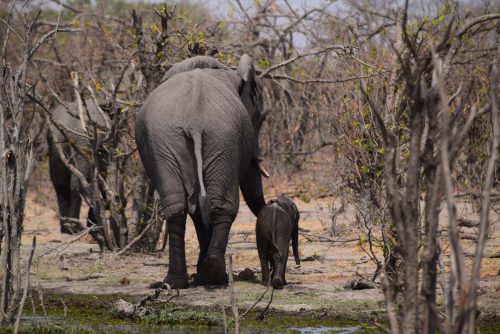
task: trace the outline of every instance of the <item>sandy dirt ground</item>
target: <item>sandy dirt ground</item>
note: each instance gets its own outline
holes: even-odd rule
[[[328,309],[333,313],[347,313],[356,309],[383,312],[384,308],[383,296],[380,289],[362,290],[355,291],[343,288],[346,282],[361,275],[368,277],[373,273],[375,266],[361,249],[356,240],[361,234],[354,221],[352,212],[348,211],[337,217],[336,226],[337,236],[331,233],[331,208],[338,199],[327,197],[312,200],[308,203],[294,199],[301,212],[300,227],[305,231],[301,234],[299,248],[303,261],[300,268],[296,268],[292,256],[288,262],[287,280],[292,284],[274,294],[272,306],[277,310],[293,312]],[[33,285],[43,288],[46,293],[75,294],[120,294],[134,296],[143,296],[153,292],[148,287],[151,283],[162,280],[167,272],[168,254],[160,252],[153,254],[134,254],[119,256],[108,253],[103,255],[99,254],[97,245],[86,237],[74,242],[75,236],[60,235],[54,197],[51,189],[37,189],[49,199],[43,206],[30,194],[28,201],[23,243],[23,253],[27,255],[33,235],[37,236],[37,247],[32,273]],[[255,219],[242,200],[239,214],[232,228],[229,249],[234,259],[233,268],[236,273],[246,268],[250,268],[257,272],[256,277],[260,279],[260,268],[254,235]],[[486,258],[483,263],[480,297],[482,316],[489,319],[497,319],[500,315],[500,258]],[[176,301],[183,304],[206,306],[228,303],[227,289],[198,287],[180,291]],[[252,304],[265,291],[265,287],[256,282],[236,281],[235,285],[238,304],[243,308]],[[186,235],[188,272],[193,275],[198,254],[196,237],[192,223],[188,221]],[[500,253],[500,228],[496,227],[486,250],[487,254]],[[472,251],[473,241],[464,240],[466,251]],[[270,296],[269,290],[259,305],[264,307]],[[318,236],[329,237],[337,242],[322,242]],[[93,278],[82,281],[76,279]],[[278,192],[270,191],[271,195]]]

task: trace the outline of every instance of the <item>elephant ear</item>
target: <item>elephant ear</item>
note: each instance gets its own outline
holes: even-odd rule
[[[250,116],[255,131],[258,133],[266,115],[264,111],[264,103],[259,81],[256,75],[256,71],[252,59],[249,55],[245,54],[240,58],[240,62],[237,69],[237,72],[241,78],[239,93],[242,101]]]
[[[297,222],[300,218],[300,213],[297,207],[293,201],[290,198],[286,197],[281,197],[276,200],[282,207],[287,209],[286,211],[288,212],[292,220],[292,222]]]

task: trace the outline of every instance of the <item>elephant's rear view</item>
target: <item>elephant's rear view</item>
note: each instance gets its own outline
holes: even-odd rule
[[[47,138],[49,150],[49,167],[51,180],[57,195],[61,233],[74,234],[84,229],[79,220],[83,190],[79,180],[67,167],[61,158],[55,144],[60,144],[66,157],[88,180],[91,176],[91,166],[89,162],[91,155],[85,156],[80,153],[88,152],[93,143],[89,140],[84,129],[86,123],[94,123],[96,127],[104,127],[109,120],[107,115],[98,111],[98,107],[92,99],[86,99],[85,104],[85,112],[80,116],[78,112],[78,106],[76,102],[70,103],[66,106],[60,105],[53,112],[53,118],[60,126],[51,125]],[[92,207],[88,211],[87,225],[91,226],[96,222]],[[98,159],[98,171],[104,171],[107,162],[102,159]],[[79,148],[80,152],[75,151],[68,141],[72,141],[74,146]],[[99,137],[95,143],[99,143]]]
[[[270,201],[261,211],[258,216],[256,224],[256,238],[260,263],[261,263],[262,283],[265,285],[272,284],[273,288],[281,288],[287,284],[285,277],[288,255],[290,241],[292,241],[292,248],[296,264],[300,266],[300,260],[298,246],[299,222],[300,214],[296,206],[291,199],[285,197],[281,197]]]
[[[211,57],[195,57],[176,64],[166,73],[162,84],[151,93],[142,106],[136,121],[136,139],[141,158],[147,173],[161,197],[169,232],[169,269],[165,282],[177,288],[189,287],[185,259],[184,239],[186,216],[190,215],[194,222],[200,247],[195,284],[218,284],[227,281],[224,257],[230,227],[236,216],[239,206],[238,186],[252,211],[256,216],[265,203],[262,188],[258,139],[260,127],[264,119],[262,95],[250,57],[245,55],[241,58],[238,70],[234,71]]]

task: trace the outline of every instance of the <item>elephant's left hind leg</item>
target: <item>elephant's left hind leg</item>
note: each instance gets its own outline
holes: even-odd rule
[[[62,207],[61,214],[61,233],[70,234],[76,234],[84,229],[82,225],[79,221],[80,212],[81,204],[81,199],[80,194],[77,189],[70,188],[74,185],[70,185],[70,187],[65,187],[64,191],[58,190],[58,198],[60,207]]]
[[[287,268],[288,255],[289,254],[285,253],[283,261],[284,261],[283,265],[282,274],[282,285],[284,286],[288,285],[288,282],[287,282],[285,277]]]
[[[166,219],[169,233],[169,260],[168,273],[164,281],[166,283],[170,285],[174,288],[182,289],[184,288],[188,288],[189,286],[185,256],[185,240],[186,214],[177,214]]]

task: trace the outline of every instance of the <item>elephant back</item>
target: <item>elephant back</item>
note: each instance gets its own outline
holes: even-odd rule
[[[287,236],[291,233],[290,218],[288,213],[276,203],[272,203],[265,206],[259,213],[258,218],[257,216],[256,231],[258,237],[266,239],[270,239],[272,235],[283,234],[284,232]]]
[[[80,139],[77,133],[83,133],[83,127],[82,122],[79,116],[78,104],[75,102],[67,103],[67,107],[59,105],[54,111],[53,116],[54,120],[70,131],[66,131],[69,137],[80,142]],[[89,130],[93,127],[89,124],[89,119],[99,127],[101,128],[105,128],[107,123],[109,123],[109,119],[107,115],[100,112],[99,111],[94,101],[90,99],[85,100],[86,111],[84,106],[83,120]],[[58,139],[64,139],[57,127],[53,125],[52,128],[53,135]]]
[[[284,196],[283,196],[276,199],[269,201],[269,204],[272,204],[277,205],[289,215],[292,222],[297,223],[300,218],[300,214],[298,209],[294,202],[289,198]]]
[[[178,63],[174,64],[164,75],[161,81],[161,83],[169,79],[175,75],[180,73],[187,72],[191,71],[195,69],[218,69],[229,70],[231,69],[214,58],[207,56],[199,56],[190,58]]]

